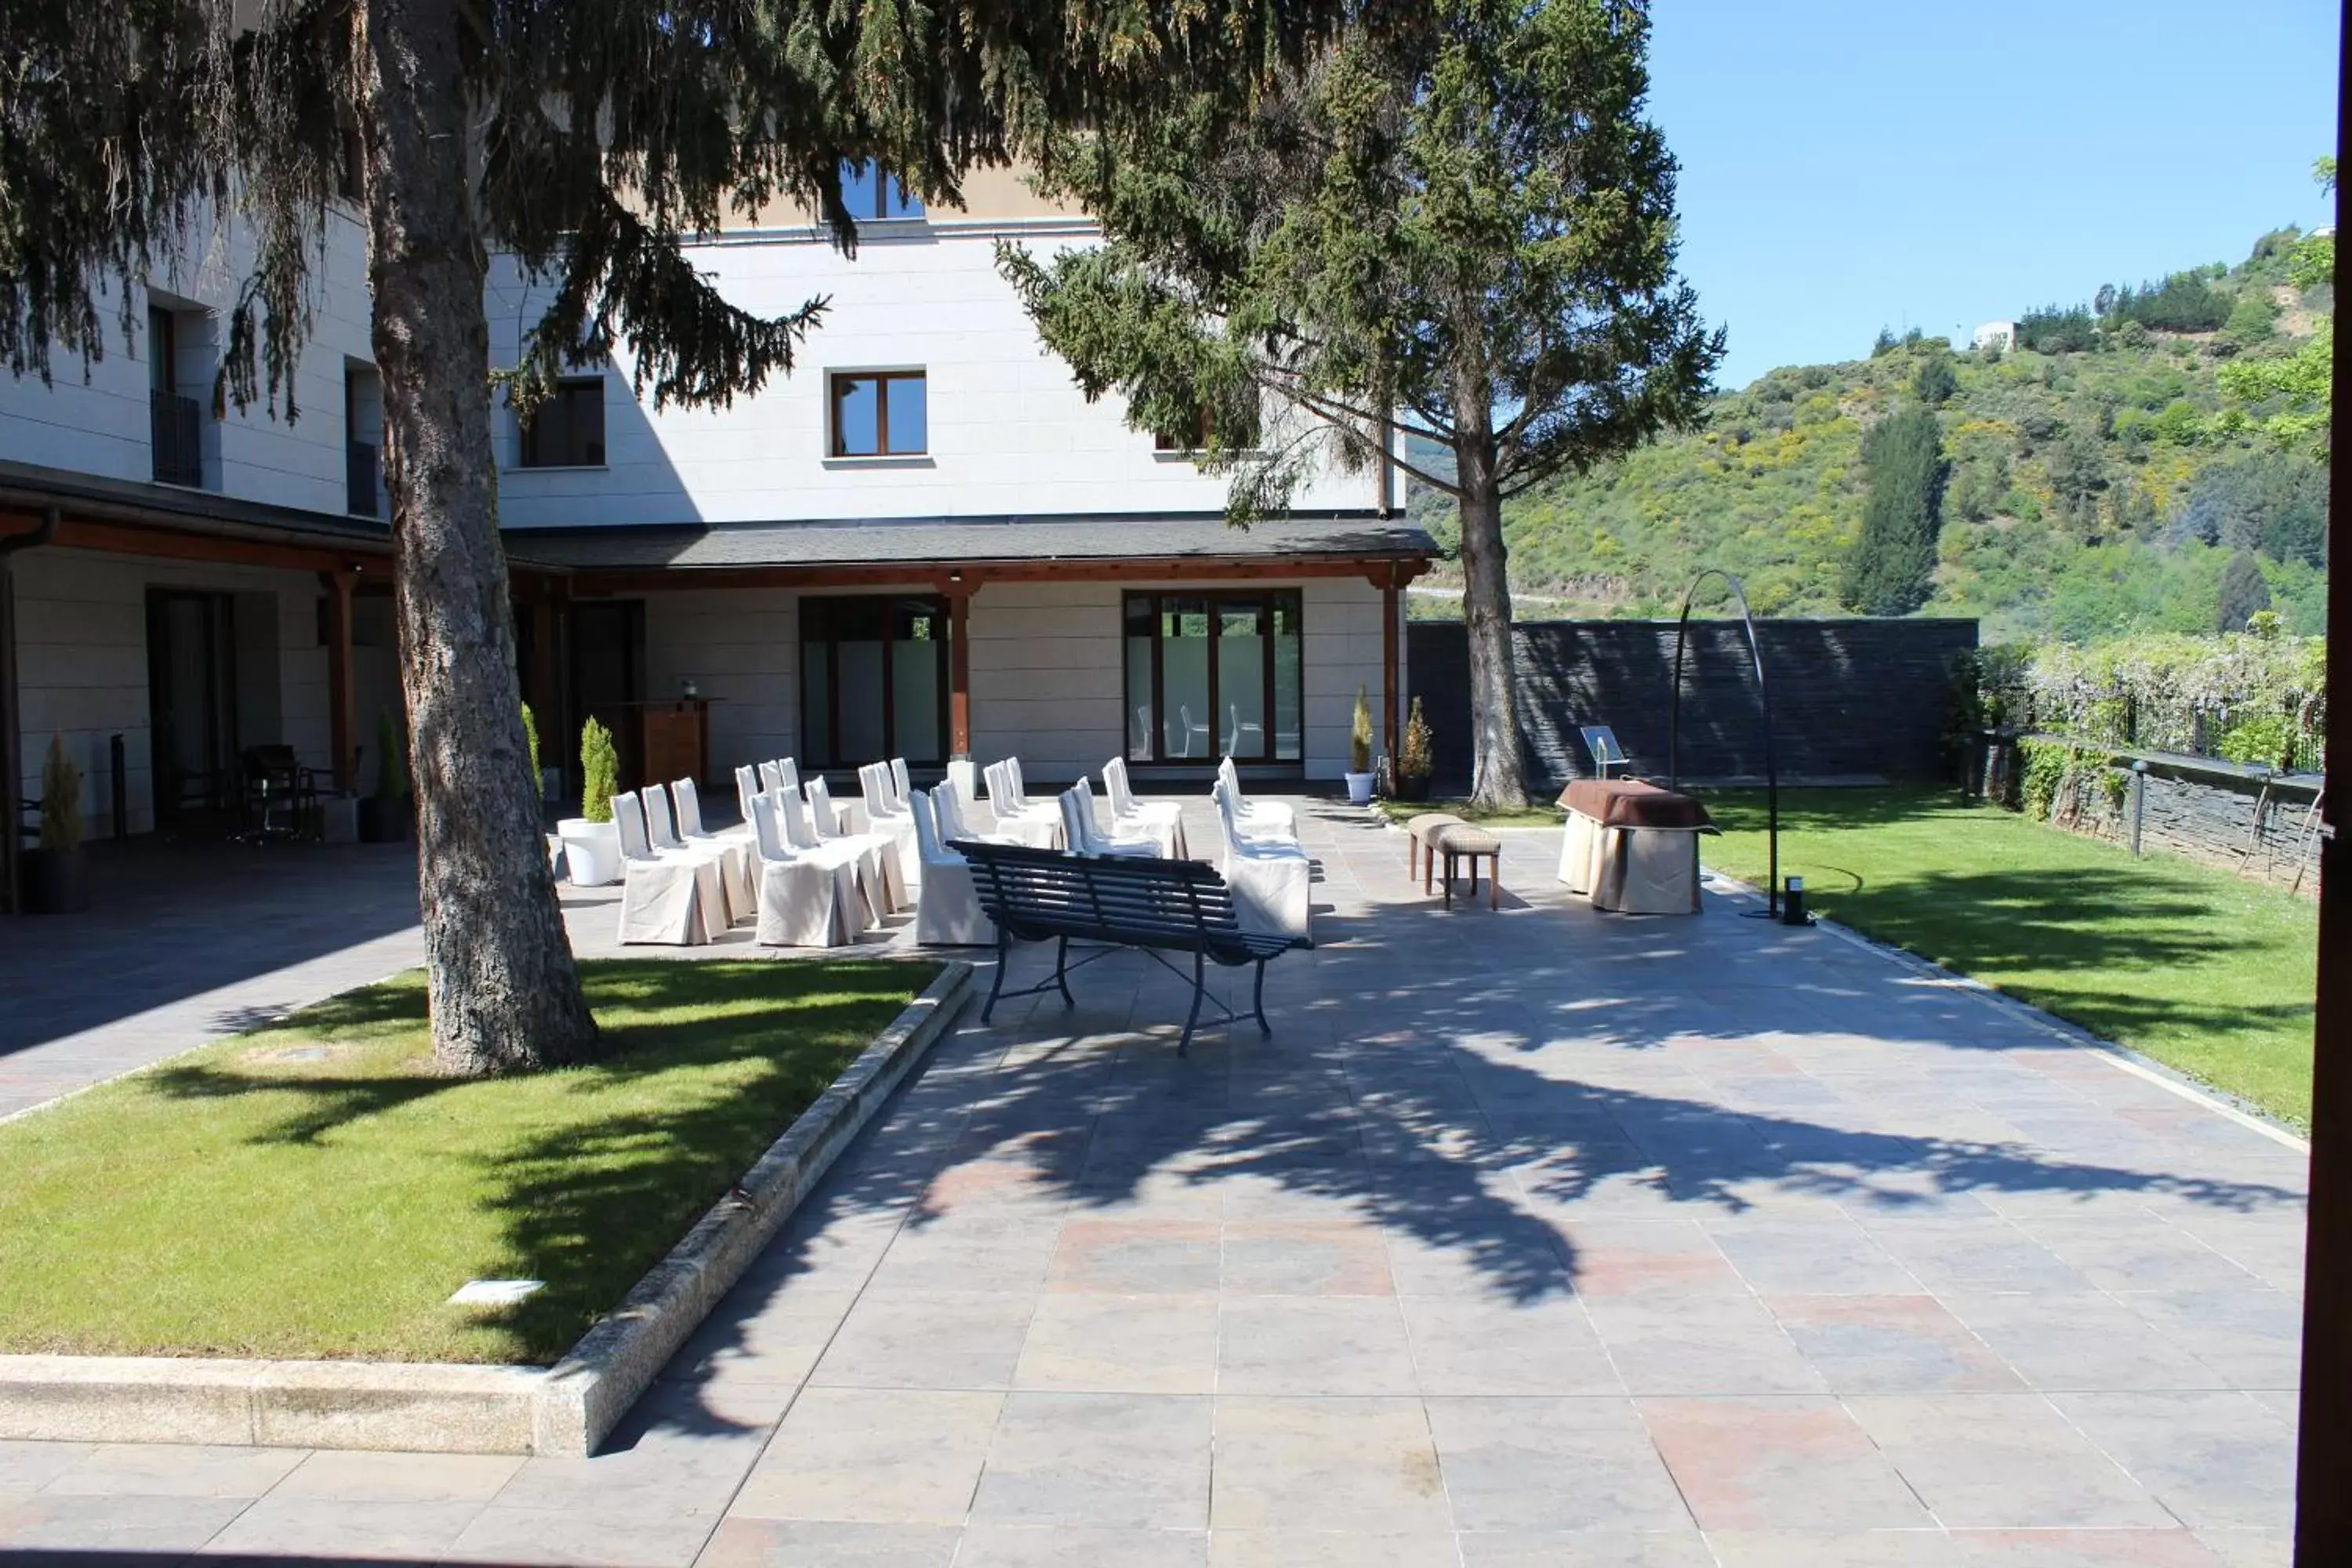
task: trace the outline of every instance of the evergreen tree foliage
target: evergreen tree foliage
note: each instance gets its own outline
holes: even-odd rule
[[[1931,409],[1942,406],[1958,389],[1958,379],[1948,356],[1937,354],[1927,357],[1922,362],[1914,382],[1914,390],[1923,404]]]
[[[1932,411],[1913,405],[1887,417],[1867,434],[1861,448],[1870,479],[1861,535],[1847,562],[1840,595],[1848,608],[1871,616],[1903,616],[1920,608],[1931,592],[1942,492],[1947,474],[1940,428]]]
[[[530,323],[508,390],[525,413],[565,364],[600,361],[626,341],[639,391],[657,404],[723,405],[787,373],[823,302],[767,318],[735,307],[687,253],[689,242],[786,197],[820,211],[838,244],[856,242],[839,171],[872,161],[929,203],[953,205],[962,171],[1034,147],[1056,125],[1082,121],[1107,139],[1162,120],[1170,105],[1244,105],[1265,72],[1304,58],[1344,15],[1378,24],[1387,0],[1199,0],[1167,7],[1104,0],[928,5],[863,0],[123,0],[106,5],[12,0],[0,14],[0,363],[47,378],[58,354],[102,354],[110,304],[128,340],[142,282],[208,236],[245,275],[224,318],[219,399],[297,418],[295,372],[317,303],[312,272],[354,142],[386,425],[386,455],[435,1047],[443,1071],[475,1077],[591,1057],[600,1047],[571,958],[526,769],[505,568],[495,533],[485,258],[510,253],[551,303]]]
[[[2224,632],[2244,631],[2252,615],[2271,609],[2272,599],[2267,582],[2252,552],[2241,549],[2231,557],[2221,579],[2216,629]]]
[[[1008,245],[999,256],[1042,333],[1090,398],[1116,389],[1138,429],[1186,429],[1205,413],[1204,468],[1229,475],[1234,521],[1277,511],[1328,452],[1356,467],[1386,460],[1455,500],[1472,668],[1474,798],[1485,805],[1523,804],[1501,503],[1553,476],[1584,470],[1696,417],[1721,349],[1675,272],[1675,163],[1646,112],[1647,10],[1630,0],[1438,0],[1387,34],[1356,27],[1241,111],[1204,96],[1131,134],[1103,132],[1051,142],[1045,184],[1099,217],[1108,243],[1045,259]]]

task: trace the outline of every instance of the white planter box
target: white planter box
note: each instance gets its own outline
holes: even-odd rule
[[[563,846],[568,879],[575,886],[604,886],[622,879],[623,867],[616,826],[612,823],[596,823],[581,817],[560,820],[556,835]]]

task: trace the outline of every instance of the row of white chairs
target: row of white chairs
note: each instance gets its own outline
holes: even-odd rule
[[[1286,935],[1302,943],[1311,942],[1312,861],[1298,839],[1295,812],[1284,802],[1252,802],[1243,792],[1237,767],[1229,754],[1221,760],[1212,790],[1223,845],[1219,869],[1232,890],[1237,910],[1246,925]]]

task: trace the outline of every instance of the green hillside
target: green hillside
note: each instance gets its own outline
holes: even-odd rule
[[[2263,237],[2244,263],[2192,269],[2139,288],[2103,289],[2095,303],[2026,312],[2019,349],[1954,352],[1942,340],[1883,336],[1869,357],[1838,364],[1782,368],[1716,400],[1703,429],[1669,438],[1594,473],[1553,483],[1511,503],[1505,512],[1514,584],[1530,615],[1664,615],[1703,565],[1738,573],[1759,614],[1838,615],[1841,568],[1858,534],[1866,482],[1864,432],[1899,405],[1924,401],[1936,409],[1948,465],[1933,593],[1922,614],[1979,616],[1993,641],[2054,634],[2075,639],[2134,630],[2212,631],[2224,566],[2242,549],[2252,552],[2288,630],[2319,631],[2325,595],[2325,405],[2316,398],[2332,345],[2332,293],[2324,278],[2333,242],[2287,229]],[[1412,497],[1413,512],[1451,544],[1451,499],[1424,489]]]

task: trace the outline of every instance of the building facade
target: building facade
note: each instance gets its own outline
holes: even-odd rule
[[[691,699],[704,732],[697,764],[708,777],[776,754],[827,768],[902,754],[920,772],[957,755],[1020,755],[1032,778],[1074,778],[1115,755],[1171,784],[1229,752],[1265,777],[1318,781],[1344,771],[1357,691],[1394,721],[1403,689],[1401,589],[1433,553],[1381,468],[1324,473],[1277,519],[1242,531],[1224,524],[1225,480],[1199,472],[1181,437],[1130,430],[1115,398],[1089,405],[1034,332],[995,263],[1000,243],[1048,250],[1092,242],[1087,223],[1040,201],[1010,172],[981,172],[961,211],[926,213],[885,181],[859,182],[860,245],[846,258],[802,214],[781,209],[693,254],[734,303],[767,314],[826,301],[792,374],[724,409],[661,408],[634,392],[628,351],[568,377],[528,423],[502,407],[493,432],[525,687],[559,766],[591,713],[614,728],[627,772],[659,768],[646,720]],[[397,704],[388,615],[389,542],[377,462],[382,436],[358,223],[331,214],[317,324],[288,411],[214,409],[218,322],[239,276],[234,239],[133,301],[131,338],[87,365],[60,359],[53,382],[0,380],[0,541],[15,591],[6,640],[19,788],[37,793],[42,755],[58,734],[83,768],[93,830],[111,830],[110,742],[122,737],[125,828],[142,832],[219,801],[248,747],[281,743],[348,788],[369,786],[378,712]],[[510,363],[539,305],[530,282],[499,263],[488,292],[494,363]]]

